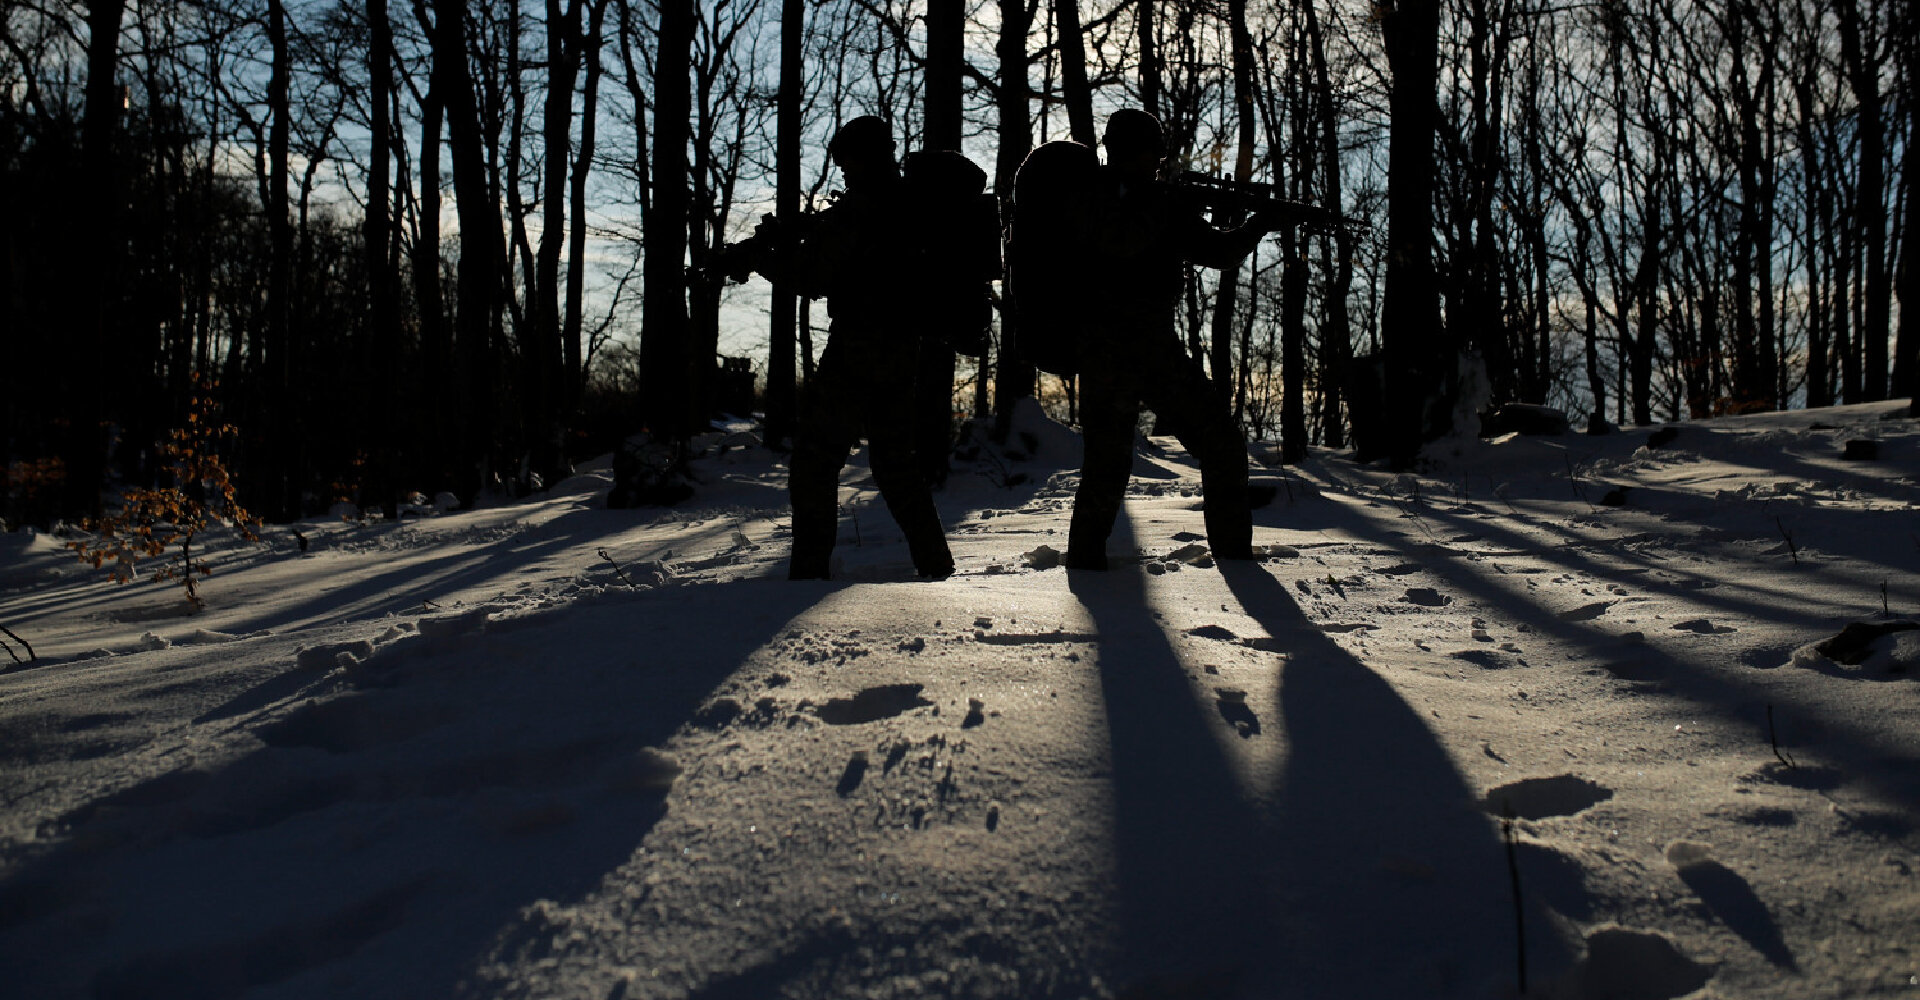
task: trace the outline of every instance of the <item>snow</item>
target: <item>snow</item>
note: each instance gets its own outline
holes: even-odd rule
[[[1106,575],[1060,569],[1079,443],[1030,409],[1010,450],[978,449],[938,497],[960,572],[920,582],[859,454],[844,474],[839,579],[787,583],[784,466],[746,435],[700,463],[698,493],[678,509],[606,511],[604,462],[525,502],[382,521],[328,517],[266,530],[263,545],[213,538],[197,613],[170,584],[107,582],[44,535],[0,534],[0,620],[39,655],[0,677],[0,958],[10,997],[1519,997],[1514,885],[1519,884],[1529,998],[1906,996],[1920,987],[1920,630],[1896,627],[1920,613],[1920,429],[1893,403],[1689,422],[1658,448],[1646,428],[1608,435],[1449,441],[1420,475],[1396,475],[1328,453],[1254,474],[1274,499],[1255,513],[1261,562],[1216,564],[1205,547],[1197,469],[1169,438],[1143,445]],[[1876,460],[1843,460],[1852,440],[1877,441]]]

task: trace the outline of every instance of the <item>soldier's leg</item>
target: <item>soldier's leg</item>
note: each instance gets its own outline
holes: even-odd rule
[[[870,463],[876,487],[906,539],[914,566],[921,576],[942,578],[951,575],[954,564],[922,464],[917,462],[915,415],[925,412],[925,395],[916,385],[898,378],[901,371],[911,370],[912,360],[904,351],[891,351],[878,358],[865,384],[855,391],[868,403],[863,407],[865,428],[871,452]]]
[[[917,464],[926,482],[935,489],[944,486],[950,470],[950,457],[953,447],[952,406],[952,390],[955,372],[955,356],[952,350],[936,341],[922,345],[915,368],[914,440]]]
[[[852,357],[830,342],[803,396],[791,459],[789,480],[793,539],[788,579],[827,579],[830,574],[831,555],[837,532],[837,497],[839,474],[857,432],[857,418],[852,406]]]
[[[1200,366],[1168,338],[1162,350],[1155,351],[1152,369],[1162,376],[1142,385],[1146,405],[1170,424],[1181,442],[1200,464],[1209,548],[1217,559],[1245,559],[1253,557],[1246,443],[1216,385],[1205,375]]]
[[[1139,414],[1138,390],[1125,375],[1123,360],[1104,353],[1099,356],[1089,356],[1080,376],[1080,412],[1084,452],[1082,475],[1073,506],[1066,563],[1069,569],[1107,569],[1106,544],[1123,502],[1133,460],[1135,429]]]

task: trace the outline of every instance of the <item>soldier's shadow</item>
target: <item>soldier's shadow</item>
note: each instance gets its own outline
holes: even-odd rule
[[[1275,899],[1261,878],[1259,819],[1235,781],[1232,768],[1212,729],[1220,723],[1200,708],[1164,627],[1155,618],[1138,567],[1124,566],[1106,573],[1068,572],[1068,587],[1093,620],[1099,646],[1097,660],[1109,738],[1114,830],[1112,842],[1120,932],[1113,946],[1118,982],[1125,996],[1230,996],[1259,978],[1269,949]],[[1125,552],[1134,541],[1123,510],[1110,546]]]
[[[1242,609],[1286,652],[1274,712],[1285,755],[1260,848],[1274,883],[1287,898],[1276,940],[1288,997],[1425,996],[1484,992],[1490,983],[1511,990],[1516,974],[1516,936],[1510,883],[1497,821],[1486,815],[1421,714],[1375,671],[1392,664],[1365,665],[1311,623],[1279,581],[1262,565],[1228,562],[1220,571]],[[1566,969],[1572,957],[1541,911],[1531,906],[1527,916],[1528,965],[1535,984]]]
[[[1436,736],[1391,685],[1312,625],[1280,583],[1259,565],[1227,564],[1221,572],[1233,596],[1273,639],[1260,647],[1284,652],[1277,703],[1245,705],[1253,748],[1283,756],[1274,788],[1243,788],[1225,749],[1219,709],[1199,699],[1138,572],[1068,573],[1068,586],[1094,621],[1111,754],[1117,915],[1116,979],[1127,996],[1270,997],[1440,996],[1512,991],[1517,974],[1513,900],[1498,822],[1484,813]],[[1529,903],[1527,932],[1530,984],[1544,982],[1568,968],[1572,955],[1539,906]],[[1520,857],[1523,873],[1542,881],[1559,856],[1533,850]],[[1560,886],[1557,902],[1577,909],[1584,894],[1577,884]],[[1123,513],[1110,546],[1125,549],[1133,535]]]

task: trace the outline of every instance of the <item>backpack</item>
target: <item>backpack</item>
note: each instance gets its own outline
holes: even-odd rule
[[[1069,378],[1076,373],[1090,332],[1088,320],[1093,269],[1089,256],[1088,218],[1091,199],[1099,181],[1097,157],[1091,148],[1072,141],[1052,141],[1035,148],[1024,160],[1016,176],[1007,251],[1006,297],[1015,322],[1012,352],[1043,371]]]
[[[923,328],[929,339],[966,355],[984,354],[992,315],[990,283],[1001,274],[1000,231],[997,200],[985,192],[987,174],[957,150],[915,151],[902,158],[901,173],[913,218],[907,223],[914,227],[915,272],[912,279],[916,311],[926,320]]]

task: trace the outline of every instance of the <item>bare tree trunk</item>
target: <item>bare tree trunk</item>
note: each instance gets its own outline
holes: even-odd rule
[[[563,429],[575,419],[585,378],[583,342],[583,292],[586,267],[586,186],[595,151],[599,88],[603,72],[601,53],[604,37],[604,17],[610,0],[593,0],[583,55],[586,73],[579,144],[570,180],[571,216],[569,220],[568,253],[569,262],[563,324],[563,368],[560,401]]]
[[[1473,0],[1468,6],[1470,111],[1473,129],[1467,152],[1467,186],[1460,227],[1464,234],[1449,267],[1459,273],[1453,280],[1466,320],[1460,336],[1462,346],[1475,346],[1486,363],[1494,403],[1512,402],[1516,397],[1516,366],[1501,302],[1500,276],[1503,263],[1496,245],[1493,212],[1497,184],[1503,170],[1500,135],[1503,107],[1505,62],[1509,33],[1503,19],[1488,10],[1486,0]]]
[[[1434,0],[1395,0],[1385,19],[1386,48],[1392,77],[1389,104],[1392,127],[1389,151],[1387,272],[1381,324],[1386,361],[1386,404],[1392,436],[1383,449],[1396,467],[1411,467],[1421,445],[1439,433],[1430,401],[1435,383],[1445,386],[1437,403],[1443,407],[1452,396],[1454,358],[1441,326],[1432,256],[1435,92],[1437,80],[1438,3]],[[1374,446],[1362,440],[1361,446],[1371,452]]]
[[[1348,302],[1354,275],[1354,251],[1352,236],[1343,228],[1333,240],[1322,240],[1322,271],[1332,275],[1323,297],[1321,323],[1321,389],[1325,415],[1322,426],[1322,441],[1328,448],[1344,448],[1346,441],[1340,412],[1348,371],[1352,361],[1351,331]],[[1313,2],[1302,3],[1306,19],[1308,51],[1314,74],[1322,196],[1329,208],[1341,212],[1343,203],[1337,107],[1325,52],[1325,40]]]
[[[1734,394],[1736,406],[1770,408],[1774,392],[1770,322],[1756,322],[1756,312],[1771,313],[1770,295],[1755,293],[1768,261],[1767,238],[1762,215],[1760,98],[1747,74],[1747,22],[1749,6],[1738,2],[1728,14],[1728,41],[1732,54],[1731,98],[1738,121],[1738,170],[1741,198],[1734,254]]]
[[[290,400],[299,363],[292,325],[293,240],[288,192],[291,115],[289,96],[291,70],[285,6],[282,0],[268,0],[268,32],[272,55],[267,94],[269,129],[267,217],[270,243],[269,258],[268,326],[269,362],[275,403],[268,408],[271,433],[284,449],[276,453],[277,490],[272,509],[280,517],[298,517],[300,487],[287,467],[300,447],[288,423],[295,409]]]
[[[368,338],[361,362],[373,383],[374,396],[380,411],[394,414],[405,405],[398,392],[391,359],[398,355],[399,319],[398,284],[390,254],[393,237],[391,198],[393,56],[392,29],[386,0],[368,0],[366,8],[369,30],[368,72],[369,76],[370,141],[363,251],[369,286]],[[397,442],[376,423],[371,429],[376,440],[371,442],[375,455],[369,492],[378,500],[389,519],[397,519]]]
[[[568,382],[563,343],[565,332],[559,270],[562,251],[570,236],[566,216],[569,168],[575,160],[572,138],[573,100],[584,46],[581,0],[545,0],[547,77],[543,109],[544,176],[541,188],[543,216],[529,321],[523,325],[520,362],[524,421],[531,468],[545,480],[554,481],[563,470],[561,405],[562,385]],[[569,271],[578,271],[583,261],[574,257]]]
[[[1031,16],[1025,0],[999,0],[1000,34],[996,42],[998,73],[996,100],[999,132],[993,188],[1000,199],[1002,219],[1011,219],[1014,182],[1017,172],[1032,146],[1032,125],[1027,74],[1030,65],[1026,41],[1031,25]],[[1036,369],[1020,355],[1017,319],[1004,307],[1000,313],[1000,362],[995,372],[995,439],[1004,441],[1010,430],[1014,403],[1033,393],[1037,375]]]
[[[1633,300],[1637,310],[1637,328],[1631,347],[1629,364],[1633,420],[1639,426],[1651,424],[1651,377],[1656,344],[1658,312],[1657,291],[1661,254],[1662,222],[1659,215],[1658,199],[1650,194],[1646,201],[1640,222],[1642,237],[1641,255],[1633,281]],[[1656,163],[1660,155],[1656,150]]]
[[[1139,90],[1142,109],[1159,118],[1163,74],[1158,47],[1156,16],[1155,9],[1157,0],[1135,0],[1137,43],[1139,47]],[[1009,4],[1002,2],[1003,11]]]
[[[1830,200],[1821,172],[1819,149],[1813,134],[1813,122],[1817,112],[1813,96],[1817,73],[1810,60],[1802,75],[1794,84],[1800,116],[1798,125],[1803,167],[1802,174],[1807,281],[1806,405],[1811,408],[1829,406],[1832,402],[1832,379],[1828,359],[1829,352],[1822,247],[1831,231]]]
[[[436,91],[442,95],[447,120],[460,243],[455,324],[455,397],[449,410],[455,428],[451,452],[453,482],[457,491],[470,498],[482,488],[487,448],[485,429],[491,422],[477,419],[489,404],[486,374],[494,344],[506,261],[498,205],[492,189],[479,110],[468,64],[464,0],[436,0],[434,34],[432,41]]]
[[[928,0],[927,19],[927,41],[924,102],[924,147],[930,150],[956,150],[960,148],[962,128],[962,102],[961,85],[964,31],[964,8],[962,0]]]
[[[1247,0],[1228,0],[1228,13],[1237,140],[1233,172],[1234,182],[1243,184],[1251,180],[1258,118],[1255,94],[1253,45],[1247,22]],[[1209,366],[1216,391],[1225,399],[1230,399],[1233,383],[1233,319],[1240,267],[1237,261],[1221,271],[1211,322]],[[1227,212],[1215,216],[1214,223],[1221,226],[1236,226],[1242,221],[1237,212]],[[1289,252],[1282,266],[1291,266],[1295,258]]]
[[[1920,417],[1920,266],[1914,262],[1915,248],[1920,242],[1920,159],[1915,150],[1916,142],[1920,142],[1920,15],[1911,3],[1900,5],[1898,29],[1905,64],[1906,104],[1909,122],[1903,155],[1902,186],[1906,210],[1899,274],[1899,295],[1902,306],[1895,369],[1897,390],[1911,394],[1909,416]]]
[[[690,327],[684,270],[688,233],[688,124],[691,110],[690,57],[696,22],[693,0],[663,0],[654,78],[653,155],[643,277],[643,323],[641,347],[641,409],[645,425],[656,438],[683,442],[690,435],[688,385],[695,359],[689,357]]]
[[[801,105],[804,63],[803,46],[806,0],[782,0],[780,83],[778,95],[776,150],[776,215],[784,221],[793,221],[799,212],[801,184]],[[771,298],[770,348],[765,401],[767,443],[776,448],[785,448],[791,437],[796,416],[795,356],[798,297],[784,287],[776,287]]]
[[[961,0],[928,0],[924,102],[924,147],[929,150],[959,150],[962,136],[962,69],[965,14]],[[915,376],[914,444],[917,464],[930,485],[943,486],[949,473],[949,454],[952,448],[953,392],[956,370],[956,352],[940,338],[925,338],[921,344]],[[978,357],[973,419],[986,419],[991,405],[988,350],[983,349]]]
[[[107,249],[90,295],[78,296],[75,305],[91,312],[82,328],[84,356],[106,359],[112,385],[108,392],[88,391],[75,394],[76,413],[69,430],[73,440],[64,448],[68,471],[66,508],[98,515],[107,466],[108,438],[102,425],[113,416],[112,405],[129,390],[132,373],[119,367],[120,292],[124,264],[120,253],[124,198],[114,146],[121,129],[122,98],[118,77],[120,32],[125,0],[92,0],[87,7],[88,30],[86,100],[81,139],[85,197],[77,207],[86,232]]]
[[[1077,0],[1052,0],[1058,34],[1057,43],[1061,61],[1063,98],[1068,111],[1070,135],[1073,140],[1092,147],[1096,145],[1096,133],[1093,116],[1090,84],[1087,75],[1087,59]]]
[[[1862,394],[1867,402],[1887,398],[1888,342],[1891,331],[1891,288],[1886,256],[1888,214],[1883,195],[1886,139],[1879,80],[1881,65],[1863,39],[1863,26],[1858,0],[1839,0],[1835,3],[1844,69],[1855,93],[1858,110],[1859,166],[1855,219],[1864,244],[1864,324],[1856,333],[1863,343]]]

